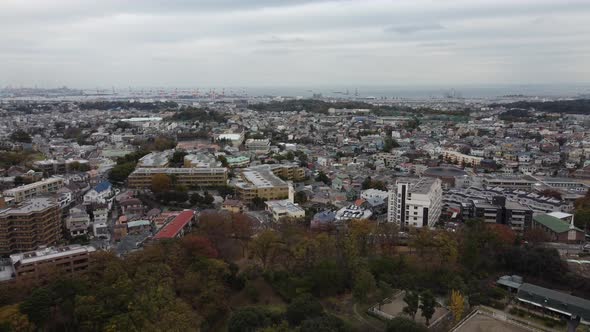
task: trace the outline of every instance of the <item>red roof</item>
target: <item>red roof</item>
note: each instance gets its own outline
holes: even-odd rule
[[[187,210],[182,212],[160,230],[154,237],[154,239],[170,239],[176,237],[179,233],[186,225],[190,223],[196,211],[191,210]]]

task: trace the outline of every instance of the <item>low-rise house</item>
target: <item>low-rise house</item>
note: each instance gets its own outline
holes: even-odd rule
[[[564,213],[557,215],[563,217],[561,218],[556,217],[556,214],[541,214],[533,217],[532,228],[535,229],[540,229],[545,232],[551,242],[568,243],[582,243],[585,239],[585,232],[573,225],[573,222],[565,221],[572,215],[570,214]]]
[[[111,183],[107,181],[103,181],[87,192],[84,196],[84,204],[86,205],[100,203],[107,203],[109,199],[113,197],[113,191]]]
[[[66,227],[71,237],[83,236],[88,234],[88,229],[90,225],[90,217],[86,211],[86,207],[79,205],[69,210],[70,211],[69,215],[66,220]]]
[[[266,210],[271,213],[275,221],[278,221],[285,218],[290,218],[297,219],[305,217],[305,210],[298,205],[293,203],[288,200],[274,200],[265,202],[266,206]]]

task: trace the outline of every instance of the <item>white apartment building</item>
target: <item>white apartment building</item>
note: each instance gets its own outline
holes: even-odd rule
[[[410,227],[414,227],[418,228],[425,227],[433,227],[438,220],[441,214],[442,204],[442,191],[441,180],[436,178],[425,178],[416,179],[405,179],[397,181],[394,188],[389,191],[388,214],[388,222],[395,222],[403,229]]]
[[[13,197],[15,203],[19,203],[42,194],[50,193],[54,193],[64,186],[64,182],[62,178],[49,178],[43,180],[4,191],[3,195],[7,197]]]

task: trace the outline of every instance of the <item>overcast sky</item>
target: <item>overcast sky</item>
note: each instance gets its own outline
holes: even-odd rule
[[[586,83],[590,81],[590,1],[544,0],[374,0],[343,1],[267,0],[136,0],[0,0],[0,84],[85,87],[108,86],[175,86],[179,87],[228,86],[399,85],[500,84],[529,83]]]

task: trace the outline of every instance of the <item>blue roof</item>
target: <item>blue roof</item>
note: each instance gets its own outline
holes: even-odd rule
[[[331,211],[321,211],[323,212],[316,213],[313,218],[314,221],[319,222],[331,222],[335,220],[335,212]]]
[[[108,181],[103,181],[95,186],[94,190],[99,193],[105,191],[105,190],[109,190],[112,186],[110,182]]]

